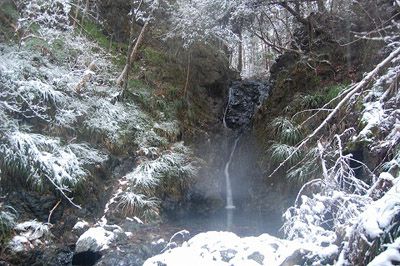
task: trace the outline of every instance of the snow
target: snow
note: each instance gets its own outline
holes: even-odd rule
[[[399,178],[397,178],[394,183],[394,186],[380,199],[370,204],[360,218],[361,220],[361,224],[365,232],[368,237],[374,239],[378,237],[389,227],[393,220],[400,211],[400,196],[398,192],[400,188]],[[388,175],[389,174],[384,174],[384,177]]]
[[[382,266],[393,265],[392,263],[393,261],[400,262],[400,238],[397,238],[394,242],[394,243],[387,245],[387,249],[372,260],[368,265],[369,266]]]
[[[210,231],[212,232],[200,233],[188,241],[183,243],[182,247],[174,248],[147,260],[143,266],[158,265],[162,264],[175,266],[184,265],[240,265],[281,265],[285,259],[291,255],[297,250],[306,249],[310,247],[304,247],[300,242],[283,240],[277,238],[266,234],[256,237],[249,237],[241,238],[230,232],[220,232]],[[257,261],[252,257],[258,257]]]
[[[43,237],[49,235],[50,226],[48,224],[44,224],[35,220],[30,220],[32,221],[28,221],[21,223],[17,224],[13,229],[19,233],[19,235],[26,237],[29,241],[33,241]]]
[[[107,158],[105,155],[91,148],[85,144],[74,144],[70,146],[62,146],[59,138],[48,137],[43,135],[17,131],[12,131],[5,135],[5,140],[0,146],[0,153],[7,162],[21,164],[21,168],[26,168],[26,178],[31,178],[31,181],[36,185],[42,186],[42,182],[49,181],[53,182],[55,186],[58,186],[67,189],[74,186],[86,176],[87,172],[82,166],[89,164],[101,163]]]
[[[10,240],[7,246],[13,253],[25,252],[28,250],[33,248],[34,247],[27,238],[28,237],[17,235]]]
[[[39,240],[50,235],[50,225],[39,222],[35,220],[26,221],[15,225],[14,229],[17,234],[8,242],[7,246],[13,253],[26,252],[31,249],[32,249],[36,246],[43,245],[43,242]]]
[[[94,227],[96,228],[91,228],[81,235],[78,240],[76,244],[76,247],[75,252],[78,253],[87,251],[91,251],[96,252],[107,249],[109,248],[109,244],[115,239],[114,233],[106,230],[102,227]]]
[[[78,221],[73,227],[73,230],[76,230],[83,229],[89,226],[89,223],[83,220],[80,220],[82,221]]]
[[[382,103],[378,101],[374,101],[376,102],[368,102],[364,103],[364,107],[365,109],[363,112],[362,121],[367,124],[366,125],[363,130],[358,134],[366,138],[369,137],[372,133],[371,131],[374,127],[379,126],[382,122],[387,116],[384,109],[383,108]]]

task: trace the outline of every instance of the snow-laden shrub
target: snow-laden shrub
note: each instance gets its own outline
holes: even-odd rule
[[[168,139],[170,141],[176,141],[180,132],[180,127],[178,121],[166,121],[159,123],[155,123],[153,127],[157,134]]]
[[[22,178],[35,187],[52,187],[62,192],[67,192],[89,174],[82,165],[103,162],[107,157],[85,145],[79,145],[77,144],[62,146],[59,139],[47,137],[39,134],[35,134],[17,131],[8,132],[8,133],[0,139],[0,168],[6,176],[15,178],[16,177]]]
[[[274,137],[280,141],[281,143],[285,143],[289,145],[294,145],[298,143],[301,139],[302,135],[302,133],[300,129],[300,126],[295,124],[294,122],[289,119],[285,117],[280,117],[276,118],[272,121],[270,126],[273,131],[273,133]]]
[[[64,30],[69,28],[70,21],[69,16],[71,9],[71,0],[53,0],[49,1],[45,0],[18,0],[19,4],[24,5],[22,17],[19,21],[21,27],[29,27],[32,23],[36,23],[49,29],[59,29]]]
[[[310,180],[318,177],[320,170],[318,162],[317,164],[318,150],[314,147],[307,147],[300,149],[297,148],[297,144],[301,141],[304,131],[301,125],[296,124],[294,120],[284,117],[277,117],[269,125],[273,135],[276,140],[272,142],[267,152],[268,156],[267,158],[268,162],[274,165],[280,164],[288,158],[287,165],[287,172],[286,177],[292,182],[296,182],[303,184]]]
[[[339,251],[337,244],[343,241],[347,236],[347,230],[355,224],[368,205],[372,202],[372,198],[368,194],[368,190],[369,186],[355,177],[354,171],[350,166],[350,162],[352,158],[351,154],[343,155],[341,138],[347,135],[335,136],[336,142],[331,143],[328,150],[319,143],[316,156],[320,162],[322,171],[321,178],[312,180],[304,184],[298,195],[294,206],[288,209],[283,216],[285,221],[283,228],[284,233],[288,239],[300,239],[307,243],[312,243],[321,247],[334,246],[335,250]]]
[[[84,125],[87,131],[91,134],[97,134],[105,138],[109,142],[111,146],[123,148],[124,144],[134,141],[136,132],[142,132],[146,130],[150,119],[145,114],[132,104],[125,104],[118,101],[114,104],[107,100],[102,98],[95,98],[95,100],[89,99],[92,103],[87,111],[87,118],[84,122]]]
[[[182,180],[193,177],[197,170],[189,156],[189,150],[181,143],[176,143],[171,149],[166,151],[158,158],[154,160],[146,160],[139,165],[134,171],[126,175],[126,179],[136,186],[147,188],[157,185],[160,181],[173,179]]]
[[[374,266],[391,265],[395,262],[399,263],[400,259],[400,237],[399,237],[391,244],[383,245],[387,249],[386,250],[376,257],[375,256],[374,260],[369,263],[368,266]]]
[[[345,193],[341,191],[332,191],[332,193],[318,193],[310,197],[305,195],[301,195],[301,204],[296,207],[292,207],[287,210],[284,215],[285,223],[283,227],[283,231],[288,239],[296,239],[301,238],[310,243],[314,243],[321,246],[326,245],[332,245],[343,238],[345,233],[346,228],[353,224],[367,204],[371,202],[371,199],[364,197]]]
[[[142,194],[139,194],[132,191],[126,191],[119,196],[118,208],[120,208],[123,213],[127,216],[131,215],[143,218],[146,221],[152,220],[152,218],[156,218],[159,214],[159,200],[154,197],[149,197]]]
[[[15,209],[10,206],[4,205],[0,202],[0,244],[3,245],[8,239],[11,235],[13,229],[16,223],[17,215],[17,213]]]
[[[39,79],[37,73],[32,73],[33,70],[29,70],[24,74],[24,69],[16,68],[16,64],[28,65],[31,63],[27,60],[18,60],[15,63],[12,59],[17,57],[17,54],[12,57],[4,55],[0,56],[0,60],[4,60],[6,71],[0,73],[0,81],[2,84],[2,89],[0,93],[0,109],[11,115],[16,115],[28,119],[33,118],[37,118],[43,121],[47,122],[51,121],[56,111],[62,109],[70,99],[64,92],[57,90],[55,86],[51,85],[49,81]],[[24,75],[28,75],[25,79]],[[32,75],[36,77],[31,77]]]
[[[124,176],[120,189],[115,198],[119,208],[126,214],[133,215],[149,220],[149,216],[154,217],[159,214],[159,199],[164,193],[169,194],[173,193],[166,193],[167,190],[179,191],[181,193],[186,190],[190,183],[191,178],[197,173],[198,169],[192,156],[190,150],[181,143],[176,143],[169,149],[156,159],[152,160],[145,158],[139,164],[133,171]]]

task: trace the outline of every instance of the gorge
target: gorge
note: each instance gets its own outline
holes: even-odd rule
[[[0,4],[0,265],[331,265],[396,265],[400,263],[399,130],[400,2],[395,0],[364,1],[326,0],[307,1],[209,0],[142,0],[136,1],[110,0],[2,0]]]

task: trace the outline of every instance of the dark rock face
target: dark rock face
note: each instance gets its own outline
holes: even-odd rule
[[[227,127],[235,130],[244,128],[250,124],[257,107],[260,106],[268,93],[270,87],[266,84],[258,81],[245,80],[247,81],[239,81],[233,82],[229,90],[229,96],[227,106],[224,115],[224,120]]]
[[[72,265],[85,265],[90,266],[95,265],[95,264],[101,257],[101,253],[99,252],[88,251],[80,253],[74,255],[72,259]]]

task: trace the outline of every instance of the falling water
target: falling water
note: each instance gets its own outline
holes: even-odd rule
[[[223,124],[225,128],[228,128],[226,122],[226,116],[228,111],[229,105],[231,99],[232,89],[230,88],[229,87],[228,100],[224,113],[223,120]]]
[[[238,136],[235,141],[233,147],[228,161],[226,164],[224,172],[225,173],[226,185],[226,209],[234,209],[235,207],[233,203],[233,199],[232,192],[230,177],[229,171],[229,167],[231,163],[234,153],[236,149],[239,138]]]

